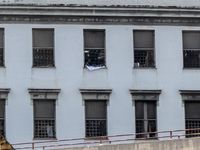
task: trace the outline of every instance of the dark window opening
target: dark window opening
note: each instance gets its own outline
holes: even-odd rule
[[[183,34],[183,54],[184,68],[199,68],[200,66],[200,32],[194,31],[184,31]]]
[[[0,134],[4,136],[5,138],[5,100],[0,100]]]
[[[186,129],[200,128],[200,102],[185,102],[185,125]],[[191,131],[186,131],[186,134],[193,134],[195,135],[186,135],[187,139],[189,137],[195,137],[200,136],[200,134],[196,135],[195,134],[196,133],[200,133],[200,130],[189,130]]]
[[[34,68],[36,66],[53,67],[54,67],[54,30],[52,29],[33,29],[33,64]]]
[[[0,29],[0,66],[4,66],[4,29]]]
[[[132,33],[134,33],[134,66],[135,68],[144,67],[155,67],[154,52],[154,31],[148,31],[136,30]]]
[[[55,129],[55,101],[53,100],[34,100],[34,138],[56,138]]]
[[[106,111],[107,107],[106,105],[106,101],[91,101],[87,100],[89,101],[85,101],[85,105],[86,125],[86,137],[104,136],[108,135],[107,134],[107,121],[106,117],[107,115]]]
[[[95,66],[93,67],[105,66],[105,31],[103,30],[84,30],[84,64],[88,66]]]
[[[157,131],[156,122],[156,102],[149,102],[135,101],[135,106],[136,124],[136,133],[140,133],[149,132],[155,132]],[[146,134],[142,134],[136,135],[136,138],[142,138],[154,137],[158,136],[154,133],[147,134],[147,133]]]

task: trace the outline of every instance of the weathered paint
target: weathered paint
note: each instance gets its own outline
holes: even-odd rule
[[[9,3],[9,4],[11,3],[20,4],[18,3],[29,4],[41,4],[45,5],[50,4],[78,4],[95,5],[93,4],[100,5],[120,5],[118,4],[125,5],[148,5],[165,6],[200,6],[200,4],[199,0],[175,0],[177,1],[169,0],[58,0],[60,1],[56,0],[0,0],[0,3],[4,4]]]

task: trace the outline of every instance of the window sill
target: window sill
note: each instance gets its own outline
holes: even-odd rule
[[[33,138],[33,140],[48,140],[46,141],[51,140],[57,140],[57,138]]]
[[[85,140],[88,140],[86,141],[93,140],[100,140],[100,138],[98,136],[97,138],[93,137],[85,137],[84,141]],[[103,137],[102,140],[109,140],[108,137]]]
[[[32,68],[52,68],[53,69],[57,67],[49,66],[32,66]]]
[[[200,70],[200,68],[183,68],[183,70]]]
[[[152,67],[135,67],[132,69],[155,69],[156,70],[158,68]]]
[[[153,140],[160,140],[156,137],[151,137],[147,138],[137,138],[135,139],[139,141],[144,140],[148,140],[146,141]]]

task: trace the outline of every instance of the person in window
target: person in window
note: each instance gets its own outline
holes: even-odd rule
[[[85,64],[85,67],[90,66],[91,66],[91,59],[88,59]]]

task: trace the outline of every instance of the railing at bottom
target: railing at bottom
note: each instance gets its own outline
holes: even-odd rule
[[[110,144],[118,142],[122,142],[138,140],[146,140],[157,139],[168,138],[170,139],[175,138],[179,138],[187,136],[200,136],[200,128],[192,128],[194,129],[175,130],[166,131],[152,132],[139,133],[129,134],[114,135],[106,136],[93,137],[85,138],[78,138],[70,139],[56,140],[42,141],[34,142],[20,143],[12,144],[12,146],[14,146],[16,150],[19,149],[32,149],[32,150],[40,148],[41,149],[42,148],[43,149],[53,147],[57,147],[78,146],[100,144]],[[175,134],[179,132],[193,131],[195,130],[199,131],[198,133],[182,134]],[[149,134],[153,134],[158,135],[154,137],[148,137],[148,136],[140,138],[134,138],[138,135],[151,135]],[[111,140],[108,139],[111,138],[120,138],[121,136],[121,139]],[[165,135],[157,136],[160,134],[167,134],[169,135]],[[72,142],[70,143],[61,143],[63,142]],[[129,137],[132,136],[132,138],[126,138],[124,137]],[[57,143],[55,144],[49,144],[51,143]],[[89,141],[92,140],[94,141]],[[78,141],[80,142],[75,142]]]

